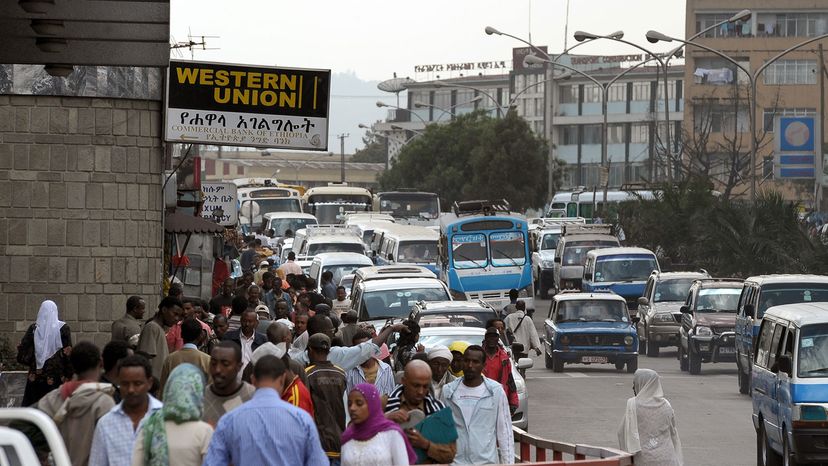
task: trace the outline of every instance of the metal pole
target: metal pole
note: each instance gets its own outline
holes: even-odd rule
[[[750,81],[751,91],[749,96],[751,107],[750,123],[751,133],[751,155],[750,159],[751,167],[751,203],[755,205],[756,199],[756,171],[755,171],[757,155],[756,119],[757,103],[757,89],[755,77],[748,74]],[[738,112],[736,118],[738,121]]]
[[[552,201],[554,193],[553,183],[554,179],[553,173],[555,165],[554,156],[554,147],[552,135],[552,101],[553,97],[552,92],[553,81],[552,76],[554,68],[547,63],[545,66],[545,73],[546,83],[544,83],[544,123],[545,137],[548,141],[548,190],[547,194],[548,202]]]
[[[819,113],[819,118],[818,135],[819,133],[818,146],[816,153],[817,157],[815,175],[815,201],[814,210],[818,211],[822,211],[822,183],[824,176],[823,142],[824,138],[823,133],[824,129],[825,101],[825,67],[823,51],[823,45],[818,43],[819,62],[820,90]]]
[[[603,116],[602,127],[602,131],[603,135],[602,140],[602,158],[601,162],[602,168],[605,172],[607,177],[604,183],[603,195],[603,207],[606,208],[606,202],[610,173],[610,168],[608,158],[608,91],[612,84],[612,82],[602,85],[602,112]],[[593,218],[595,218],[597,212],[593,211]]]
[[[668,70],[666,62],[661,61],[664,73],[664,97],[666,129],[666,140],[667,150],[666,152],[668,168],[668,183],[673,184],[673,175],[674,167],[672,153],[671,133],[669,113],[669,107],[670,103],[669,94],[669,83]]]
[[[344,183],[345,181],[345,155],[344,153],[345,149],[344,142],[345,138],[349,137],[349,133],[344,133],[337,136],[340,140],[341,160],[341,182]]]

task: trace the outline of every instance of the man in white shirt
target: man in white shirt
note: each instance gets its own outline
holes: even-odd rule
[[[537,331],[531,316],[527,313],[524,301],[518,301],[515,305],[516,311],[508,315],[504,319],[504,324],[509,331],[514,335],[514,341],[523,345],[525,351],[534,349],[537,355],[541,355],[541,345]]]
[[[349,310],[351,306],[351,300],[347,298],[347,294],[346,290],[344,286],[338,286],[336,289],[336,299],[332,303],[332,315],[334,315],[341,318],[341,315]]]
[[[250,361],[252,357],[252,353],[261,345],[267,342],[267,338],[265,334],[256,331],[258,323],[258,318],[255,310],[248,308],[241,314],[241,329],[230,331],[225,334],[224,340],[228,340],[236,342],[241,347],[242,363],[240,373],[243,373],[245,367]]]
[[[279,267],[279,270],[282,270],[286,276],[292,274],[298,276],[304,275],[303,274],[302,268],[295,262],[296,256],[294,252],[290,252],[288,255],[287,261]]]

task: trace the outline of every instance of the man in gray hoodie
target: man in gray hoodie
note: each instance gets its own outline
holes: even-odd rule
[[[87,466],[95,427],[99,418],[106,414],[115,404],[113,397],[114,387],[107,383],[99,383],[102,367],[101,353],[97,346],[90,342],[83,341],[76,344],[72,349],[70,360],[75,372],[74,378],[44,396],[37,404],[37,408],[49,415],[55,422],[67,448],[73,466]]]

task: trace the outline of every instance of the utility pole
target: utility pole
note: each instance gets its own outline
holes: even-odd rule
[[[815,162],[815,196],[814,211],[822,211],[823,189],[823,180],[825,177],[825,169],[823,149],[824,145],[824,137],[825,99],[825,66],[823,52],[823,46],[820,42],[818,45],[819,63],[819,83],[820,87],[819,110],[819,125],[817,130],[819,137],[815,138],[817,142],[816,151],[817,159]]]
[[[349,133],[343,133],[335,136],[340,139],[340,144],[341,166],[341,182],[344,183],[345,181],[345,143],[344,145],[345,138],[349,137]]]

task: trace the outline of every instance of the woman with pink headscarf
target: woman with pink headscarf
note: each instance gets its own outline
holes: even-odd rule
[[[380,395],[375,386],[370,384],[359,384],[354,387],[348,396],[348,407],[351,423],[343,433],[341,439],[341,466],[376,465],[407,465],[415,463],[417,456],[400,426],[394,422],[384,417]]]
[[[28,366],[29,371],[22,406],[29,406],[35,404],[45,395],[72,377],[72,369],[68,357],[71,352],[71,333],[68,325],[58,319],[58,307],[52,300],[45,300],[40,307],[36,322],[29,327],[18,347],[17,361],[21,364]]]

